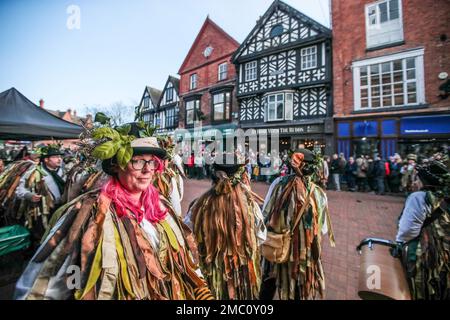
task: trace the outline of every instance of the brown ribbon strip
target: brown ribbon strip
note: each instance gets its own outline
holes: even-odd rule
[[[67,213],[67,216],[59,228],[46,243],[32,261],[36,263],[40,263],[44,261],[53,251],[60,242],[66,235],[76,216],[77,210],[74,208]]]
[[[131,244],[131,249],[132,247],[133,254],[136,260],[139,273],[139,278],[142,279],[146,276],[146,265],[144,256],[138,244],[137,238],[132,224],[129,218],[124,216],[121,220],[126,231]]]

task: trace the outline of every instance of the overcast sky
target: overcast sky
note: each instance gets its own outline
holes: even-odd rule
[[[83,115],[86,107],[95,105],[106,106],[119,101],[129,106],[138,104],[146,84],[162,89],[169,74],[176,76],[178,70],[208,14],[212,20],[238,41],[242,42],[254,26],[257,19],[271,6],[272,0],[80,0],[33,0],[1,0],[0,5],[0,92],[15,87],[36,104],[43,97],[47,108],[56,110],[75,109]],[[285,2],[329,28],[329,0],[286,0]],[[80,11],[80,25],[78,30],[71,5],[77,6]]]

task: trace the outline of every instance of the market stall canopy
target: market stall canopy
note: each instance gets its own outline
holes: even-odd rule
[[[36,105],[14,88],[12,88],[0,93],[0,139],[5,140],[25,140],[32,141],[58,139],[77,139],[83,130],[81,126],[72,123],[61,119],[41,108]]]

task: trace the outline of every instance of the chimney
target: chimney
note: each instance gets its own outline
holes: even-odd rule
[[[40,108],[44,109],[44,101],[45,100],[41,99],[39,101]]]

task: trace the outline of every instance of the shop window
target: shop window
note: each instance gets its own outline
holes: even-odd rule
[[[379,153],[379,140],[374,138],[365,138],[364,136],[364,138],[353,140],[353,148],[355,156],[368,155],[372,157],[374,156],[374,155]]]

